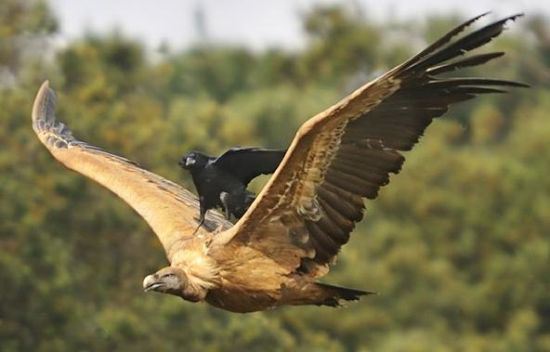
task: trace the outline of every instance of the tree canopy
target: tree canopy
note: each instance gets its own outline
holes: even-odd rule
[[[403,170],[374,202],[369,202],[366,216],[343,251],[326,281],[378,292],[344,308],[291,307],[240,316],[164,295],[143,294],[141,279],[166,264],[162,248],[145,223],[129,207],[106,190],[57,164],[35,139],[30,124],[31,103],[39,84],[48,77],[59,95],[59,113],[80,138],[127,157],[172,180],[192,188],[191,180],[178,168],[177,159],[191,148],[215,154],[235,145],[287,146],[299,125],[365,81],[396,64],[457,23],[459,15],[431,17],[422,22],[380,24],[339,7],[323,6],[304,14],[303,22],[308,41],[303,50],[291,52],[275,48],[260,53],[234,46],[200,45],[180,51],[168,50],[153,61],[144,45],[117,32],[106,36],[88,35],[60,48],[51,47],[47,38],[58,29],[56,18],[45,1],[6,0],[0,8],[0,168],[0,283],[0,351],[152,350],[227,351],[367,351],[550,351],[550,177],[550,124],[547,117],[550,110],[550,28],[547,17],[527,16],[491,45],[508,53],[500,62],[483,67],[483,75],[527,82],[534,88],[509,94],[482,98],[455,108],[429,128],[419,147],[408,155]],[[253,183],[257,191],[262,181]]]

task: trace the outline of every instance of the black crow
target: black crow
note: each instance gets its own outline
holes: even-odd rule
[[[212,157],[196,151],[192,151],[181,158],[179,165],[190,172],[199,197],[200,206],[199,227],[204,221],[205,215],[208,210],[219,206],[224,209],[225,215],[228,219],[233,215],[237,219],[242,217],[255,198],[255,194],[246,189],[249,182],[261,174],[269,174],[274,172],[284,157],[286,150],[273,150],[258,148],[232,148],[218,157]]]

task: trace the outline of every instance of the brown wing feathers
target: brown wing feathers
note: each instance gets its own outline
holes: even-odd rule
[[[371,199],[377,196],[379,188],[389,182],[389,173],[398,173],[405,158],[398,152],[411,149],[434,118],[443,115],[451,104],[470,99],[479,94],[505,92],[499,88],[508,86],[519,87],[526,85],[509,81],[478,78],[459,78],[437,79],[435,75],[465,67],[479,65],[503,55],[501,52],[477,55],[451,63],[447,61],[485,44],[502,32],[505,23],[518,17],[514,15],[482,28],[452,43],[448,42],[481,15],[464,23],[393,72],[392,77],[400,81],[400,88],[373,109],[356,117],[349,122],[341,139],[338,151],[328,167],[324,180],[318,187],[317,195],[322,211],[322,215],[318,222],[305,221],[317,253],[314,260],[321,263],[336,255],[341,245],[347,242],[355,222],[361,219],[363,207],[361,196]]]
[[[186,239],[191,237],[192,230],[196,227],[197,223],[194,218],[198,210],[198,203],[196,197],[188,191],[160,176],[143,169],[127,159],[114,155],[74,138],[71,132],[63,123],[56,121],[55,114],[55,97],[53,92],[46,81],[38,92],[33,109],[33,127],[38,137],[49,150],[53,156],[66,166],[92,179],[112,191],[123,199],[146,220],[158,236],[166,251],[169,259],[172,253],[182,247]],[[232,225],[218,213],[212,212],[207,220],[208,230],[213,231],[217,228],[228,228]]]

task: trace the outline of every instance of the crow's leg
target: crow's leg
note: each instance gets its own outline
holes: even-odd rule
[[[247,190],[245,196],[244,205],[245,209],[245,213],[248,209],[256,199],[256,195],[254,193]]]
[[[224,226],[225,225],[221,224],[214,230],[213,234],[216,235],[224,230]]]
[[[237,218],[241,218],[243,216],[254,201],[256,197],[254,193],[250,192],[247,190],[245,190],[239,199],[238,206],[235,207],[234,213]]]
[[[230,194],[226,192],[221,192],[220,195],[220,200],[223,206],[225,217],[229,220],[231,215],[230,202],[229,197],[230,199]]]
[[[207,210],[205,206],[202,197],[200,200],[200,214],[198,219],[199,223],[196,229],[194,230],[193,235],[194,236],[199,229],[204,223]]]

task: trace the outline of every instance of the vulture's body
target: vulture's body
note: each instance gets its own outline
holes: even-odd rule
[[[525,86],[515,82],[478,78],[441,78],[442,73],[482,64],[504,54],[500,52],[461,57],[467,52],[485,44],[502,32],[504,24],[518,15],[493,23],[461,37],[456,38],[475,18],[457,27],[414,57],[364,86],[336,104],[305,122],[297,133],[280,165],[244,216],[233,226],[217,212],[209,212],[204,226],[195,233],[198,202],[190,192],[163,178],[140,168],[127,160],[75,139],[67,128],[54,117],[54,94],[46,82],[39,90],[33,109],[33,128],[42,142],[59,161],[68,167],[89,177],[117,194],[140,214],[156,233],[164,248],[170,265],[145,278],[144,289],[177,295],[193,302],[204,301],[223,309],[238,312],[258,311],[278,306],[310,304],[337,306],[341,300],[354,300],[366,292],[318,284],[315,280],[326,274],[341,246],[347,242],[356,222],[362,219],[364,209],[363,198],[373,199],[377,196],[379,188],[389,182],[389,173],[398,173],[404,161],[400,151],[410,150],[433,119],[444,114],[450,104],[470,99],[479,94],[503,92],[502,87]]]

